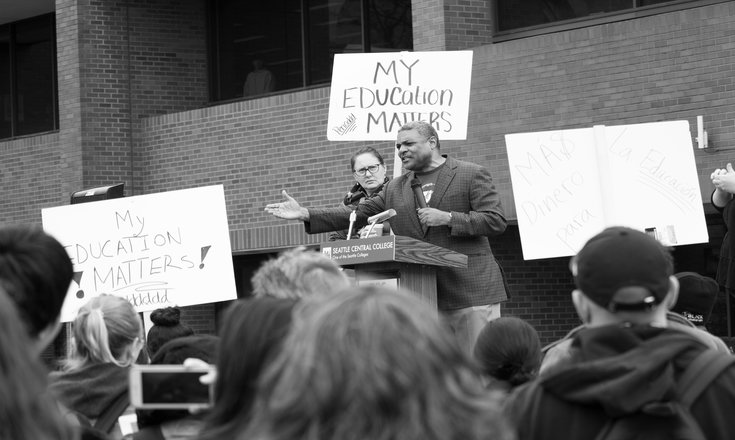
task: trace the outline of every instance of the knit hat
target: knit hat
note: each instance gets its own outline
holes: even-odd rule
[[[680,289],[677,303],[671,310],[680,314],[695,325],[704,325],[708,322],[719,291],[719,284],[713,279],[694,272],[681,272],[674,275],[679,279]]]
[[[157,309],[152,312],[150,316],[151,321],[154,325],[150,329],[147,336],[147,344],[150,356],[153,357],[160,347],[167,342],[178,337],[189,336],[194,334],[193,329],[180,323],[180,310],[175,307],[168,307]]]
[[[589,240],[572,261],[571,267],[577,287],[586,296],[599,305],[613,312],[620,310],[644,310],[660,303],[666,296],[669,290],[669,278],[673,272],[673,265],[669,251],[654,238],[642,232],[626,227],[612,227],[606,229]]]

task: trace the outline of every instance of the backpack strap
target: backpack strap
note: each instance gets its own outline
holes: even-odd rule
[[[128,391],[126,390],[117,397],[104,411],[97,419],[94,425],[94,428],[103,432],[108,433],[113,428],[119,417],[123,414],[130,404],[129,395]]]
[[[735,356],[723,354],[715,349],[707,349],[695,358],[686,369],[678,381],[678,400],[681,405],[688,409],[704,390],[729,366],[735,362]]]

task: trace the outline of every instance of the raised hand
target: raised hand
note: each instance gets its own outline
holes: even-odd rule
[[[711,179],[714,186],[718,189],[727,192],[731,194],[735,193],[735,171],[730,163],[728,163],[725,169],[718,169],[714,171],[711,175]]]
[[[308,221],[309,217],[309,214],[307,209],[303,207],[292,197],[284,190],[282,190],[282,194],[286,201],[266,205],[265,211],[279,218],[291,220],[295,220]]]

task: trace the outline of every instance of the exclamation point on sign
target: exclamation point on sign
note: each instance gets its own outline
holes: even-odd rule
[[[201,269],[204,267],[204,263],[203,262],[206,257],[207,254],[211,247],[212,246],[205,246],[201,248],[201,262],[199,266],[200,270]]]
[[[78,285],[80,289],[76,293],[76,297],[80,299],[84,298],[84,292],[81,288],[80,282],[83,274],[83,271],[79,272],[74,272],[73,275],[73,281]]]

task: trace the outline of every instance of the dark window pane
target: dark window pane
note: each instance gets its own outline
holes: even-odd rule
[[[385,0],[370,0],[369,5],[370,41],[370,52],[378,52],[399,51],[404,50],[409,51],[413,49],[412,38],[411,0],[397,0],[393,1]]]
[[[214,92],[214,98],[218,100],[230,99],[243,96],[246,90],[245,85],[249,73],[254,71],[246,91],[251,96],[283,89],[303,87],[303,75],[300,3],[286,0],[270,0],[265,2],[217,1],[215,38],[216,44],[216,71],[218,87]]]
[[[0,139],[12,136],[12,113],[11,77],[10,48],[10,25],[6,26],[0,26]]]
[[[670,2],[674,0],[497,0],[498,30],[501,31],[551,23],[576,18],[593,17],[598,15],[633,9],[639,7]]]
[[[211,83],[212,99],[219,100],[256,96],[275,91],[295,89],[311,85],[328,83],[331,79],[334,54],[377,51],[412,50],[412,33],[410,0],[274,0],[266,2],[248,2],[237,0],[212,0],[211,35],[212,46]],[[305,10],[300,10],[303,3]]]
[[[16,135],[22,135],[51,130],[55,127],[54,71],[55,67],[54,46],[54,16],[50,14],[36,19],[19,22],[15,25],[16,31],[15,49],[17,94],[16,99]]]
[[[364,52],[362,42],[362,17],[360,0],[310,0],[307,20],[309,32],[309,45],[310,85],[330,82],[334,54],[349,52]]]

